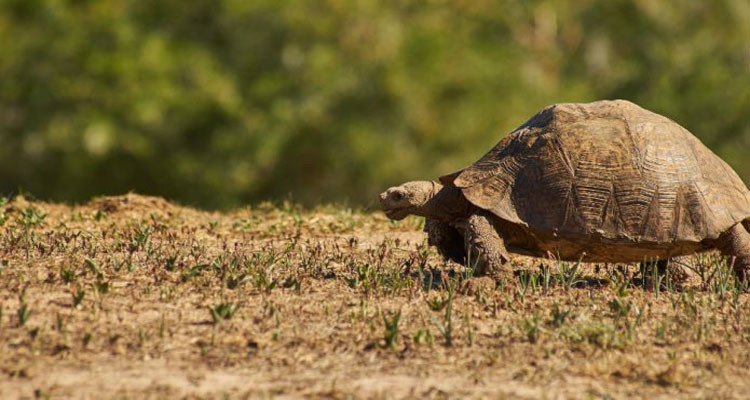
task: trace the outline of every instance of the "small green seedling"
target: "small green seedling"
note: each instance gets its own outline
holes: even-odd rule
[[[236,304],[232,303],[221,303],[209,308],[214,324],[218,324],[222,321],[227,320],[232,318],[238,308]]]
[[[396,349],[398,334],[398,327],[401,315],[401,310],[400,310],[390,318],[383,314],[383,320],[385,327],[384,337],[385,341],[387,347],[394,350]]]
[[[85,292],[82,288],[78,288],[72,295],[73,301],[73,306],[74,308],[78,308],[82,302],[85,296]]]
[[[18,319],[19,323],[19,327],[20,327],[24,326],[32,314],[32,310],[28,307],[26,303],[22,303],[17,312]]]

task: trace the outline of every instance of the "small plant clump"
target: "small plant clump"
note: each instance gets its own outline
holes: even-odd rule
[[[225,320],[229,320],[233,317],[237,309],[237,305],[232,303],[221,303],[209,308],[214,324],[219,323]]]

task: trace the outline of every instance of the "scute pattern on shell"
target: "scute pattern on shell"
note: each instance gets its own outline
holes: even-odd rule
[[[735,172],[688,131],[673,121],[626,101],[617,100],[578,104],[557,104],[544,109],[505,138],[481,159],[462,171],[441,178],[442,182],[460,187],[469,201],[507,221],[525,226],[532,232],[570,239],[612,243],[631,242],[661,244],[680,242],[698,242],[708,239],[715,239],[734,224],[750,219],[750,191]]]

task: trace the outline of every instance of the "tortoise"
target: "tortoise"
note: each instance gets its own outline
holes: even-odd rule
[[[546,107],[503,139],[479,160],[463,170],[441,177],[439,181],[414,181],[390,188],[380,195],[381,208],[390,219],[399,220],[411,215],[423,216],[429,244],[436,247],[443,257],[462,263],[468,259],[476,260],[476,274],[502,277],[504,264],[509,261],[509,252],[568,261],[627,263],[653,261],[662,269],[673,259],[699,252],[715,249],[732,258],[734,269],[745,279],[750,267],[750,191],[734,171],[687,130],[672,120],[624,100],[604,100],[590,103],[562,103]]]

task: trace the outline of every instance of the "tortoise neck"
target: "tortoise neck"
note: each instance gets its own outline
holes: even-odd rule
[[[452,186],[444,186],[437,183],[433,182],[434,187],[432,196],[418,209],[416,210],[415,214],[421,216],[445,222],[453,221],[459,218],[466,217],[469,213],[471,205],[466,199],[460,189]]]

